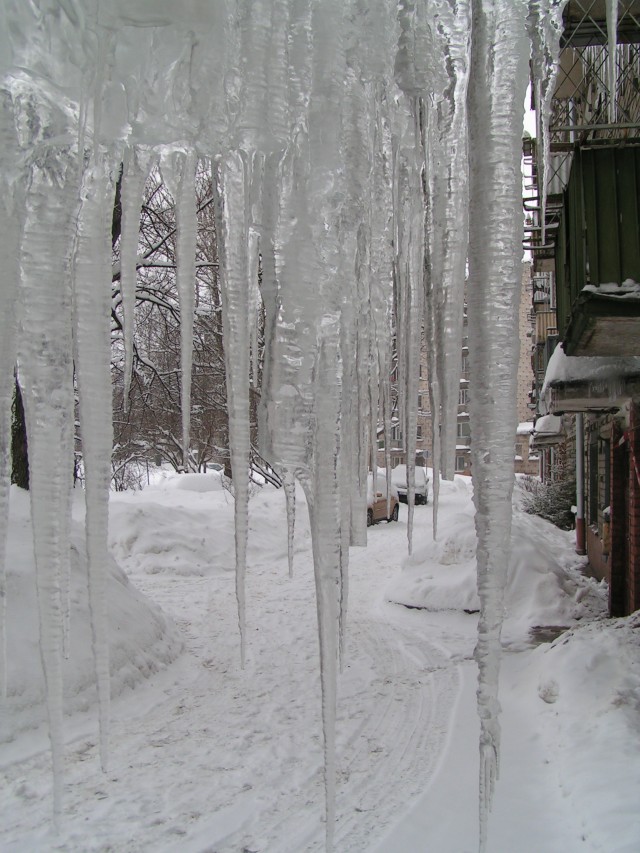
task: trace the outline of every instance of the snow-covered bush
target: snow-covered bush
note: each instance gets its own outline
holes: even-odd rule
[[[524,492],[522,503],[523,510],[528,513],[537,515],[551,522],[562,530],[571,530],[574,526],[574,516],[573,507],[575,503],[576,489],[576,480],[571,477],[558,481],[550,481],[542,482],[536,477],[526,476],[519,480]]]

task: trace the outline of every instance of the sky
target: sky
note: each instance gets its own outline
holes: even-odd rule
[[[70,629],[66,684],[64,812],[58,836],[51,826],[51,773],[37,660],[34,579],[27,494],[12,488],[8,570],[8,699],[0,730],[0,850],[141,851],[298,853],[324,850],[324,792],[317,635],[310,534],[304,497],[299,490],[293,578],[288,575],[284,494],[271,487],[256,487],[251,499],[247,594],[247,661],[241,670],[233,573],[233,500],[217,475],[164,475],[142,491],[112,494],[110,512],[111,733],[108,772],[100,769],[81,538],[82,502],[74,510]],[[396,523],[382,523],[368,529],[368,546],[350,551],[350,601],[345,661],[338,682],[336,851],[469,853],[478,849],[478,725],[475,707],[476,667],[472,657],[478,625],[471,481],[442,482],[438,541],[431,539],[431,505],[417,507],[413,555],[407,557],[405,504]],[[628,853],[639,850],[640,618],[606,619],[606,585],[582,574],[583,560],[573,553],[573,536],[521,511],[522,489],[515,489],[513,551],[506,594],[501,689],[502,758],[489,829],[488,853],[569,853],[589,851]]]

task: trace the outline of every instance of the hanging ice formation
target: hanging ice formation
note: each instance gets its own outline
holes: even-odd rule
[[[538,184],[542,189],[540,209],[541,241],[545,243],[546,219],[546,205],[550,175],[550,151],[549,126],[551,105],[555,89],[562,28],[562,12],[568,0],[530,0],[530,9],[528,19],[528,30],[532,45],[531,67],[535,97],[538,112],[536,118],[539,136],[542,143],[538,158]]]
[[[0,185],[5,224],[1,246],[0,345],[0,552],[7,518],[8,422],[15,364],[24,399],[28,432],[41,643],[55,781],[55,812],[60,813],[62,750],[62,625],[67,567],[74,414],[73,372],[75,364],[85,465],[90,598],[101,712],[103,763],[107,762],[108,666],[104,588],[110,445],[109,413],[110,221],[116,180],[123,170],[122,296],[125,316],[126,376],[130,372],[138,216],[144,175],[157,157],[177,205],[178,272],[182,323],[183,456],[187,465],[195,240],[193,177],[197,158],[212,163],[221,270],[231,458],[234,473],[238,610],[244,660],[244,592],[248,499],[250,383],[257,381],[256,313],[262,300],[266,342],[258,409],[260,453],[283,474],[289,503],[289,553],[292,560],[294,480],[304,487],[310,511],[318,612],[325,753],[327,849],[333,838],[337,664],[342,652],[347,610],[349,545],[365,543],[367,469],[377,470],[377,434],[384,433],[386,469],[395,413],[406,439],[409,487],[413,491],[418,369],[422,334],[429,353],[435,441],[434,480],[452,475],[468,224],[470,237],[468,309],[473,377],[471,414],[481,610],[478,650],[481,739],[481,834],[483,843],[498,755],[497,690],[502,595],[508,555],[515,415],[513,330],[519,280],[521,226],[519,152],[530,26],[538,85],[548,87],[562,5],[561,1],[492,0],[230,0],[152,4],[146,0],[65,0],[44,4],[7,0],[0,6]],[[391,382],[394,366],[400,380],[398,411]]]
[[[475,658],[479,668],[478,705],[480,720],[480,851],[485,850],[488,815],[499,764],[498,682],[503,604],[509,556],[513,480],[513,438],[516,427],[516,389],[519,342],[512,329],[517,328],[523,219],[520,184],[522,108],[527,82],[526,0],[510,0],[485,5],[484,14],[474,21],[469,89],[470,215],[468,311],[471,364],[471,393],[472,467],[476,516],[478,589],[481,605]]]

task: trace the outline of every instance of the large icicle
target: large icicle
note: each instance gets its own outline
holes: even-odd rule
[[[606,14],[608,49],[607,58],[608,106],[608,120],[610,124],[615,124],[617,119],[617,100],[618,76],[617,51],[618,0],[607,0],[606,5]]]
[[[0,148],[2,163],[0,174],[0,207],[3,223],[3,237],[0,243],[0,700],[5,699],[7,694],[6,628],[6,573],[5,558],[11,464],[11,409],[15,386],[14,371],[16,360],[16,339],[17,303],[21,231],[24,214],[24,189],[21,184],[22,175],[17,162],[17,141],[12,100],[9,92],[3,89],[0,93]]]
[[[396,203],[394,208],[396,243],[396,266],[395,273],[398,328],[399,404],[406,456],[408,515],[407,535],[409,554],[412,549],[413,517],[415,489],[414,473],[417,426],[417,397],[423,304],[424,224],[421,183],[423,165],[417,99],[411,98],[401,119],[401,140],[396,155]]]
[[[124,410],[128,411],[128,405],[133,363],[133,342],[136,286],[137,282],[137,259],[140,219],[145,181],[148,175],[152,157],[151,151],[140,146],[127,149],[124,159],[121,190],[122,225],[120,243],[120,283],[123,311],[123,337],[125,358],[124,371],[124,395],[123,400]]]
[[[431,56],[445,58],[445,63],[436,58],[430,70],[434,94],[425,101],[426,202],[427,264],[425,280],[427,344],[432,405],[433,433],[434,506],[433,511],[434,537],[437,531],[438,485],[440,472],[445,479],[453,479],[454,469],[462,342],[464,290],[468,237],[468,185],[467,92],[470,44],[470,3],[439,0],[433,19]]]
[[[21,140],[28,160],[29,174],[22,247],[19,304],[18,372],[24,403],[29,449],[31,510],[33,526],[41,657],[45,680],[53,775],[53,799],[54,821],[58,824],[62,805],[63,734],[62,628],[61,576],[67,572],[70,556],[69,531],[72,460],[68,453],[72,441],[74,395],[73,390],[73,358],[71,342],[71,291],[69,261],[74,216],[77,205],[77,162],[68,140],[67,116],[39,93],[35,94],[25,85],[17,84],[14,98],[26,137]],[[59,147],[49,149],[45,159],[38,158],[38,151],[49,137],[61,140]],[[24,117],[38,113],[38,123],[23,122]]]
[[[191,404],[191,381],[193,354],[193,331],[195,304],[195,275],[197,227],[195,185],[196,156],[194,150],[173,151],[162,156],[161,167],[163,177],[175,202],[177,267],[176,278],[180,307],[182,449],[182,468],[185,472],[191,469],[189,452]]]
[[[286,504],[288,552],[288,563],[289,577],[293,578],[294,558],[295,524],[296,504],[296,491],[295,478],[291,472],[285,471],[283,475],[283,488],[285,495]]]
[[[110,694],[108,632],[106,594],[108,547],[108,512],[112,439],[111,383],[110,370],[111,247],[110,232],[114,193],[112,163],[103,155],[98,154],[84,174],[73,267],[74,305],[75,370],[79,393],[79,408],[85,481],[86,521],[86,539],[88,566],[89,601],[99,702],[100,730],[100,752],[103,769],[107,768]]]
[[[546,206],[550,176],[550,143],[549,128],[551,105],[555,89],[560,51],[560,39],[563,27],[562,18],[564,8],[569,0],[530,0],[529,14],[527,23],[532,49],[531,65],[536,107],[536,121],[541,142],[538,152],[538,185],[541,189],[540,210],[541,240],[544,245],[546,238]]]
[[[248,526],[248,473],[250,461],[249,386],[249,356],[250,320],[247,281],[247,240],[248,224],[246,220],[247,169],[246,154],[235,151],[217,159],[214,164],[218,244],[222,298],[228,416],[229,420],[230,453],[233,476],[236,559],[236,592],[238,608],[241,664],[244,668],[246,635],[245,624],[245,580]]]
[[[476,515],[478,588],[481,606],[475,658],[479,667],[478,708],[481,726],[480,747],[480,850],[486,850],[487,822],[499,765],[498,679],[500,663],[503,604],[509,557],[513,481],[513,438],[516,426],[517,337],[512,334],[518,320],[523,224],[521,201],[521,134],[528,56],[525,34],[526,0],[474,0],[471,74],[469,88],[470,156],[470,241],[468,305],[472,388],[471,415],[473,480]]]

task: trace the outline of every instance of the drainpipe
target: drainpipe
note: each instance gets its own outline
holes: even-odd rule
[[[584,509],[585,505],[584,484],[584,415],[579,412],[576,416],[576,501],[577,508],[576,515],[576,553],[580,555],[586,555],[585,538],[585,526]]]

